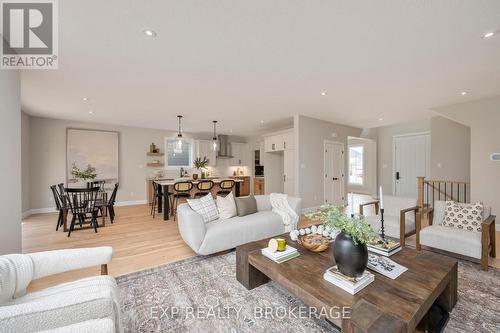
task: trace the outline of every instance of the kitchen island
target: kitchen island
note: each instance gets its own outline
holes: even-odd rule
[[[237,197],[240,196],[240,184],[245,180],[234,178],[235,179],[227,178],[216,178],[200,179],[194,180],[190,178],[183,178],[181,179],[162,179],[154,180],[155,183],[159,185],[160,194],[162,194],[163,200],[158,200],[157,204],[158,206],[158,213],[163,213],[163,220],[166,221],[169,219],[169,197],[170,193],[169,191],[169,187],[180,181],[188,181],[192,182],[195,186],[201,181],[206,180],[210,180],[217,184],[224,180],[231,180],[235,181],[234,195]]]

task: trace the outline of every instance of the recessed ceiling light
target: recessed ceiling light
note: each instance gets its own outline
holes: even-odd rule
[[[89,114],[93,114],[95,113],[91,110],[90,109]]]
[[[233,131],[234,130],[230,129],[230,133],[233,133]]]
[[[462,91],[461,94],[463,96],[467,95],[468,93],[466,91]]]
[[[153,38],[157,36],[156,32],[153,30],[149,29],[145,29],[144,31],[143,29],[143,32],[147,38],[148,37]]]
[[[327,92],[321,92],[321,96],[326,96],[327,94]]]
[[[263,124],[264,124],[264,120],[261,120],[260,123]]]
[[[484,34],[483,34],[482,38],[488,38],[492,37],[498,33],[500,31],[498,30],[494,30],[496,31],[491,31]]]
[[[86,102],[88,101],[88,98],[87,97],[83,97],[82,100]]]
[[[384,118],[380,118],[377,120],[382,121],[384,120]]]

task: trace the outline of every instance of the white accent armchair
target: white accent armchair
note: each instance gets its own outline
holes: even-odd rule
[[[57,332],[103,332],[108,332],[111,319],[114,332],[122,332],[121,328],[117,284],[113,277],[106,275],[86,278],[52,287],[39,291],[27,294],[25,290],[32,280],[59,273],[94,266],[101,265],[101,274],[107,274],[107,264],[111,262],[113,251],[111,247],[72,249],[51,251],[28,254],[13,254],[0,256],[0,332],[38,332],[42,331]]]
[[[414,234],[415,232],[415,218],[418,208],[416,198],[408,198],[384,195],[383,199],[384,203],[384,229],[385,235],[399,239],[401,246],[405,246],[405,238]],[[365,220],[373,227],[376,232],[380,232],[381,226],[381,218],[379,214],[379,200],[369,202],[360,204],[359,211],[359,215],[364,215],[364,206],[374,205],[376,215],[371,215],[365,216]]]
[[[446,205],[446,201],[435,201],[433,208],[425,208],[419,211],[417,215],[416,228],[416,248],[420,251],[423,246],[442,252],[446,254],[461,257],[473,261],[480,261],[483,270],[488,270],[488,264],[489,256],[495,257],[496,253],[495,234],[495,216],[491,214],[491,207],[484,207],[483,214],[482,232],[478,232],[443,226],[443,222],[445,215]],[[427,216],[429,226],[422,226],[422,216]]]

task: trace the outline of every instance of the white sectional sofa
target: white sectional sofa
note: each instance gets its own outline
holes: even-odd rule
[[[258,213],[251,214],[241,217],[237,216],[226,220],[216,220],[211,222],[205,223],[200,215],[190,208],[189,204],[181,204],[178,208],[178,224],[181,235],[183,239],[197,254],[206,255],[234,248],[240,245],[250,242],[274,236],[281,234],[285,232],[285,227],[280,216],[272,211],[269,195],[255,195]],[[292,209],[300,216],[301,212],[301,198],[288,197],[288,202]]]

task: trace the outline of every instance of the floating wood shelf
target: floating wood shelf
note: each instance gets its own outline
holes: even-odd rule
[[[164,153],[155,153],[149,152],[148,151],[147,156],[164,156]]]
[[[163,167],[164,165],[164,163],[147,163],[147,165],[146,163],[147,167]]]

